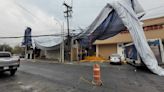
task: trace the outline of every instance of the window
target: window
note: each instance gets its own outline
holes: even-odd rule
[[[10,57],[11,56],[10,53],[0,53],[0,58],[3,57]]]

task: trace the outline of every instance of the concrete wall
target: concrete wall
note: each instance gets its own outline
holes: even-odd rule
[[[41,50],[40,53],[40,57],[45,56],[45,50]]]
[[[45,55],[47,59],[49,59],[60,60],[60,49],[58,50],[49,50],[45,51]]]
[[[73,42],[72,43],[71,56],[71,60],[74,61],[78,61],[78,55],[79,51],[78,53],[79,46],[80,47],[78,42],[76,40]]]
[[[106,44],[102,45],[98,45],[97,48],[99,49],[95,49],[99,51],[96,51],[100,54],[98,55],[104,58],[107,59],[108,59],[109,56],[114,53],[117,53],[117,44]]]
[[[106,58],[108,58],[109,55],[113,53],[116,53],[121,54],[121,53],[123,49],[122,49],[116,44],[123,43],[128,43],[133,41],[130,34],[128,33],[130,32],[124,32],[126,33],[121,33],[115,36],[105,40],[98,40],[94,43],[97,47],[96,46],[97,52],[96,51],[97,55],[100,55]],[[148,26],[152,24],[155,25],[157,21],[158,22],[161,22],[158,24],[163,26],[158,29],[156,29],[155,30],[154,25],[150,31],[150,29],[148,30],[144,29],[146,30],[144,32],[147,39],[155,39],[159,38],[164,41],[164,24],[159,24],[164,22],[160,20],[153,22],[149,20],[145,22],[148,22],[144,25]],[[149,25],[146,25],[147,24]]]
[[[25,58],[28,59],[32,59],[33,57],[32,58],[33,53],[33,50],[28,50],[26,53]]]
[[[148,19],[141,22],[144,22],[144,25],[142,26],[146,26],[159,24],[164,23],[164,17],[160,17],[158,18]]]
[[[75,48],[72,48],[72,53],[71,57],[73,61],[77,61],[78,59],[78,54],[77,50],[79,49]]]
[[[143,26],[145,34],[147,39],[154,39],[159,38],[163,40],[164,40],[164,35],[163,37],[164,33],[164,17],[158,17],[160,18],[148,19],[143,21],[144,25]],[[95,41],[94,45],[95,44],[110,44],[119,43],[123,43],[132,42],[132,40],[131,36],[127,30],[125,31],[124,31],[117,35],[108,39],[104,40],[99,40]]]
[[[116,43],[114,44],[119,43],[123,43],[132,42],[132,39],[130,34],[128,33],[121,33],[117,35],[108,39],[104,40],[95,40],[97,41],[93,44],[113,44]],[[146,31],[144,32],[147,39],[154,39],[159,38],[164,39],[164,28],[162,29],[154,30]]]

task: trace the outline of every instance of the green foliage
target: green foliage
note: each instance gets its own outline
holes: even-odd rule
[[[23,54],[24,52],[24,48],[23,48],[18,45],[16,45],[13,49],[13,51],[12,49],[13,54]]]
[[[7,51],[12,52],[12,47],[10,45],[6,44],[2,44],[1,46],[0,44],[0,51]]]

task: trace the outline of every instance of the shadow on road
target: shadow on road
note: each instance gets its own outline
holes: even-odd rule
[[[0,79],[8,78],[11,77],[10,74],[5,72],[6,73],[1,72],[0,75]]]
[[[6,72],[1,72],[0,75],[0,80],[7,79],[13,77],[15,76],[11,76],[10,73]]]

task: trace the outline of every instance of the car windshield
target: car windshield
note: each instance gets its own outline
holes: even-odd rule
[[[10,54],[8,53],[0,53],[0,58],[5,57],[10,57]]]

